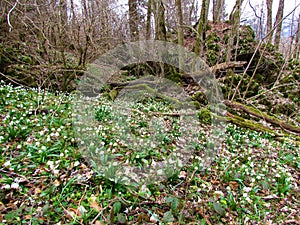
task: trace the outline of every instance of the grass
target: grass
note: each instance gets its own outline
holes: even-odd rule
[[[60,93],[53,94],[46,92],[39,93],[33,89],[16,88],[2,83],[0,87],[0,175],[0,224],[152,224],[272,224],[297,223],[299,219],[299,193],[300,161],[299,146],[295,146],[288,138],[284,143],[275,141],[270,134],[245,130],[230,124],[226,125],[226,136],[218,153],[209,167],[203,167],[203,150],[207,144],[206,141],[207,127],[199,127],[197,143],[193,143],[194,154],[186,165],[161,182],[126,186],[109,179],[83,155],[82,146],[76,139],[72,122],[72,106],[73,96]],[[118,162],[139,166],[149,165],[153,161],[162,159],[169,154],[175,145],[175,140],[181,137],[179,121],[173,118],[169,131],[159,133],[155,147],[149,151],[149,145],[141,146],[140,151],[133,151],[123,142],[126,132],[134,133],[137,140],[141,141],[150,136],[149,131],[151,119],[139,115],[139,111],[150,112],[167,112],[171,106],[164,102],[151,100],[131,106],[134,110],[129,117],[119,117],[117,121],[111,107],[103,98],[94,113],[99,123],[98,137],[103,146],[102,151],[118,157]],[[153,121],[169,122],[170,118]],[[155,125],[161,128],[160,122]]]

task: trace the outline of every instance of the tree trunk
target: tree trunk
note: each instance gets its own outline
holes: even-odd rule
[[[200,17],[198,21],[198,26],[197,30],[198,32],[195,43],[194,47],[194,51],[196,55],[201,55],[204,46],[204,42],[206,37],[206,33],[208,17],[209,3],[211,1],[207,0],[203,0],[202,3]]]
[[[182,25],[183,25],[183,19],[182,8],[182,4],[181,0],[176,0],[176,4],[177,18],[177,24],[178,41],[178,45],[183,46],[184,46],[184,37]],[[179,47],[179,68],[183,68],[183,55],[182,48]]]
[[[139,19],[138,12],[138,4],[137,0],[128,0],[129,10],[129,23],[130,31],[131,41],[137,41],[139,38],[139,32],[138,23]]]
[[[295,59],[300,60],[300,13],[298,19],[298,24],[296,34],[295,43],[294,58],[297,58]]]
[[[167,40],[166,35],[165,16],[165,9],[162,0],[157,0],[153,1],[153,6],[155,22],[155,40],[161,40],[165,41]]]
[[[152,0],[148,0],[147,7],[148,7],[147,12],[146,30],[146,40],[150,40],[151,36],[151,17],[152,9],[151,4],[152,6]]]
[[[266,1],[267,9],[267,23],[266,21],[267,34],[269,34],[268,42],[272,41],[273,32],[272,29],[272,10],[273,0],[268,0]]]
[[[277,50],[278,48],[279,50],[281,36],[282,26],[282,22],[284,6],[284,0],[280,0],[279,3],[278,9],[276,17],[275,26],[278,24],[277,28],[276,28],[274,44]]]
[[[183,23],[183,18],[182,11],[181,0],[176,0],[176,7],[177,15],[177,19],[178,23],[177,21],[178,27],[177,25],[178,39],[178,43],[179,45],[183,45],[184,43],[183,31],[182,27]]]
[[[234,46],[234,42],[235,38],[237,43],[238,43],[239,29],[240,21],[241,7],[243,0],[236,0],[236,3],[230,15],[230,22],[232,25],[232,27],[228,42],[227,47],[226,62],[227,62],[231,61],[232,55],[232,50]],[[237,49],[238,48],[238,44],[235,44],[235,48]]]
[[[223,12],[224,4],[224,0],[213,0],[213,23],[218,23],[222,20],[221,19]]]

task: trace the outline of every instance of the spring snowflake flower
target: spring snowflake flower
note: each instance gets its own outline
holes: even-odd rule
[[[19,189],[20,187],[18,183],[12,183],[11,186],[12,189]]]
[[[10,166],[11,165],[10,161],[8,161],[4,163],[3,166],[6,167]]]

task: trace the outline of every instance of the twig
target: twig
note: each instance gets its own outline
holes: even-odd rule
[[[9,27],[9,32],[11,32],[13,27],[11,23],[10,22],[10,15],[17,5],[18,4],[18,0],[16,0],[16,1],[13,6],[9,11],[7,15],[7,22],[10,28]]]
[[[7,75],[4,74],[0,72],[0,75],[4,77],[14,83],[20,86],[23,86],[28,88],[30,87],[19,83],[15,81]]]
[[[7,171],[2,169],[0,169],[0,171],[5,173],[8,174],[14,175],[22,178],[26,181],[29,182],[29,180],[24,176],[11,171]]]
[[[188,193],[187,195],[187,193],[190,186],[190,182],[193,178],[197,170],[194,170],[191,176],[187,182],[185,190],[185,201],[183,202],[187,202]],[[187,204],[184,204],[180,212],[179,222],[180,224],[183,214],[183,210],[185,209],[186,205]]]
[[[278,27],[280,23],[284,20],[297,9],[300,5],[300,2],[298,5],[294,7],[294,9],[278,22],[269,33],[267,33],[265,37],[259,42],[251,58],[245,70],[244,71],[240,80],[236,87],[234,92],[231,98],[231,101],[234,100],[240,86],[242,82],[244,77],[255,57],[260,48],[260,47],[266,38],[267,39],[272,33],[273,35],[273,31]]]
[[[78,215],[78,212],[80,208],[81,204],[82,201],[86,193],[87,189],[87,185],[85,185],[85,189],[83,194],[78,203],[78,206],[76,211],[76,215]]]
[[[300,225],[300,222],[296,220],[287,220],[283,223],[286,224],[291,224],[291,223],[295,224]]]

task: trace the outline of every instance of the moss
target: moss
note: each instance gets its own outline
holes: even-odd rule
[[[255,33],[251,26],[249,25],[245,26],[243,26],[240,32],[240,36],[244,37],[243,38],[243,40],[246,40],[248,42],[253,42],[255,38]]]
[[[204,108],[198,112],[197,115],[200,121],[204,124],[211,124],[212,120],[212,113],[206,108]]]
[[[117,89],[114,89],[110,91],[109,94],[110,100],[115,100],[118,94],[118,93]]]
[[[208,100],[206,95],[202,92],[198,91],[200,92],[196,92],[192,97],[193,100],[198,102],[203,105],[207,105],[208,104]]]
[[[165,78],[170,80],[178,84],[180,84],[182,81],[182,74],[181,74],[177,72],[173,71],[174,72],[167,73],[165,76]]]

